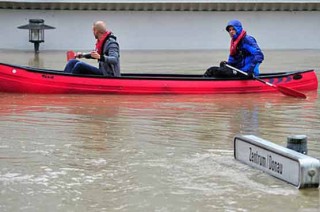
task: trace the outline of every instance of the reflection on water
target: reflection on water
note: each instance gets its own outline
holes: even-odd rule
[[[35,53],[34,56],[35,57],[31,57],[28,62],[28,66],[32,67],[36,67],[39,68],[44,67],[44,62],[39,53]]]
[[[285,147],[288,134],[306,134],[308,138],[309,155],[320,158],[319,132],[320,124],[319,100],[316,92],[307,92],[308,100],[291,98],[277,93],[269,94],[217,95],[142,95],[138,96],[98,95],[44,95],[0,94],[0,180],[1,186],[0,211],[7,211],[198,211],[276,211],[279,207],[283,211],[318,211],[320,207],[319,198],[319,189],[298,190],[294,187],[234,160],[233,153],[233,137],[237,134],[254,134]],[[152,57],[148,55],[146,59],[147,65],[125,62],[124,67],[133,70],[140,66],[144,71],[148,70]],[[200,69],[200,64],[196,67],[185,62],[180,68],[190,72]],[[190,53],[181,54],[164,65],[190,57]],[[47,58],[43,60],[44,65],[51,64]],[[158,63],[155,70],[161,71]],[[54,67],[65,65],[61,62]],[[126,53],[136,58],[136,54]]]

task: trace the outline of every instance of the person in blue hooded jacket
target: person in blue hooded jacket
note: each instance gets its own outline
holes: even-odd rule
[[[226,30],[229,34],[231,38],[230,51],[229,57],[227,62],[223,60],[220,64],[220,67],[212,67],[208,69],[205,75],[209,76],[222,77],[230,77],[237,76],[244,77],[243,75],[228,68],[224,66],[226,63],[249,74],[248,77],[259,76],[259,67],[263,60],[264,60],[264,56],[254,37],[247,35],[246,31],[243,30],[241,22],[237,20],[232,20],[226,25]]]

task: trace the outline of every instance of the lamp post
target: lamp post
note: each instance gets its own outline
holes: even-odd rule
[[[44,42],[44,30],[47,29],[54,29],[56,28],[48,25],[46,25],[44,24],[44,20],[42,19],[29,19],[29,24],[20,26],[17,28],[22,29],[28,29],[29,31],[29,42],[34,43],[34,49],[35,53],[39,53],[39,46],[41,42]]]

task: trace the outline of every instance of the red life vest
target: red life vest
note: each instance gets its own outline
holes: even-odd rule
[[[101,55],[103,52],[103,48],[102,50],[103,46],[103,43],[104,45],[105,41],[107,38],[111,33],[112,32],[108,31],[106,32],[105,32],[99,40],[97,38],[96,47],[96,51]]]
[[[231,39],[230,50],[230,55],[235,55],[237,52],[237,47],[239,43],[242,39],[242,38],[246,36],[246,32],[247,31],[243,30],[242,31],[240,34],[235,40]]]

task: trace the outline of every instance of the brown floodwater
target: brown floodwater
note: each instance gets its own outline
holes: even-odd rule
[[[308,135],[308,155],[320,159],[320,102],[318,98],[318,91],[306,92],[307,100],[298,99],[285,96],[279,93],[263,94],[193,95],[39,95],[0,93],[0,211],[172,211],[320,211],[320,188],[299,190],[293,186],[260,171],[247,166],[234,159],[233,150],[233,137],[238,134],[252,134],[285,147],[288,135],[299,134]],[[121,72],[179,73],[195,73],[204,72],[207,67],[218,64],[227,57],[227,51],[121,51]],[[308,69],[315,69],[319,78],[320,64],[320,50],[270,50],[265,52],[265,60],[261,67],[261,72],[271,72]],[[62,70],[66,62],[66,55],[64,51],[43,51],[36,57],[32,51],[0,50],[0,62],[14,64]]]

